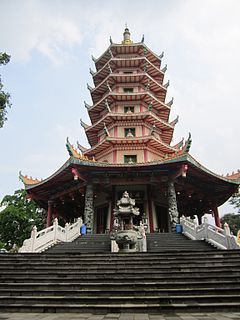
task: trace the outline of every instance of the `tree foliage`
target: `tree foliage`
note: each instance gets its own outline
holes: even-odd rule
[[[230,213],[228,214],[226,214],[221,218],[221,222],[223,226],[225,222],[226,223],[229,225],[230,229],[233,233],[235,235],[237,235],[237,233],[240,229],[240,214],[236,214]]]
[[[239,214],[240,212],[240,193],[237,193],[233,195],[229,201],[231,205],[232,204],[234,207],[234,208],[238,209]]]
[[[4,124],[4,123],[7,119],[6,114],[7,116],[7,107],[11,108],[10,95],[10,94],[4,91],[3,90],[3,84],[0,75],[0,128],[2,128]],[[10,61],[10,57],[8,54],[0,52],[0,67],[1,65],[5,65]]]
[[[22,189],[15,191],[14,195],[6,195],[1,202],[1,206],[6,207],[0,213],[0,242],[1,246],[9,250],[15,246],[21,246],[24,240],[30,237],[32,227],[36,225],[38,229],[42,229],[44,221],[44,210],[39,208],[35,202],[27,198],[27,194],[25,190]]]

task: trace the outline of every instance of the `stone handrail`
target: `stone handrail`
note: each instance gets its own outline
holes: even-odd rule
[[[207,217],[204,217],[204,222],[200,225],[190,219],[191,218],[181,217],[180,222],[182,226],[184,235],[193,240],[204,240],[207,242],[220,249],[227,250],[236,249],[240,249],[240,247],[237,241],[235,236],[231,234],[228,224],[224,223],[224,229],[212,225],[208,223]]]
[[[23,242],[23,246],[20,248],[18,252],[23,253],[29,252],[29,253],[33,252],[38,253],[44,251],[55,244],[59,242],[70,242],[77,238],[80,234],[80,228],[83,222],[81,218],[78,218],[76,222],[72,224],[66,223],[65,228],[61,227],[58,223],[58,219],[55,218],[52,226],[46,228],[38,232],[36,226],[34,226],[31,233],[31,237]]]

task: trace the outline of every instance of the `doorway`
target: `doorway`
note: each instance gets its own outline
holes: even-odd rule
[[[156,210],[157,224],[157,228],[160,233],[165,233],[169,232],[169,223],[168,208],[163,206],[157,205],[155,206]]]
[[[96,208],[96,212],[95,214],[96,220],[95,218],[96,224],[96,232],[97,234],[101,234],[106,233],[107,227],[108,208],[108,205],[104,205],[106,206],[103,206]]]

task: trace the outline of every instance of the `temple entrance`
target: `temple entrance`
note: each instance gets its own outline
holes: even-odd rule
[[[139,226],[140,226],[140,221],[142,220],[142,216],[144,212],[144,204],[145,203],[141,202],[136,201],[136,203],[135,207],[139,208],[140,215],[138,216],[133,217],[133,224]]]
[[[155,206],[156,210],[156,213],[158,228],[157,228],[159,232],[163,233],[165,232],[169,232],[169,225],[168,212],[168,208],[163,206],[157,205]]]
[[[108,205],[104,205],[106,206],[103,206],[96,208],[95,214],[96,228],[96,233],[100,234],[105,233],[106,233],[107,227],[108,208]]]

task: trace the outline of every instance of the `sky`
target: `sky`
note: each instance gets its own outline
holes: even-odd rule
[[[86,84],[93,86],[89,68],[95,69],[91,56],[98,57],[109,47],[109,36],[116,43],[120,43],[126,22],[130,30],[133,42],[140,42],[144,33],[146,45],[159,55],[164,50],[162,65],[168,65],[165,81],[170,80],[167,97],[167,101],[174,97],[174,102],[171,113],[171,120],[179,114],[179,122],[175,129],[173,145],[191,132],[193,141],[190,153],[203,165],[217,174],[226,174],[240,169],[239,125],[240,121],[240,0],[122,0],[107,1],[64,0],[0,0],[0,52],[6,52],[11,55],[11,62],[0,70],[5,90],[11,94],[12,107],[8,113],[8,120],[0,131],[0,199],[7,194],[12,194],[15,190],[24,187],[18,178],[19,171],[35,178],[46,178],[58,169],[69,158],[65,145],[67,136],[75,146],[77,139],[82,145],[89,146],[80,123],[80,118],[90,124],[83,100],[91,104],[91,98]],[[220,208],[220,214],[234,211],[230,205],[225,205]]]

